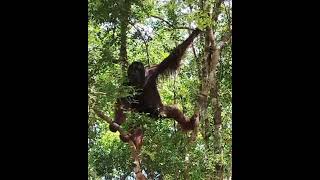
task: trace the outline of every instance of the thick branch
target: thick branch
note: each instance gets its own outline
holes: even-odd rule
[[[214,153],[217,155],[221,155],[223,154],[223,150],[221,142],[221,133],[222,121],[221,114],[222,110],[220,105],[219,104],[218,86],[218,82],[216,79],[211,90],[212,96],[212,103],[214,114],[214,130],[213,132],[215,144],[213,147],[214,147]],[[224,175],[223,166],[221,159],[219,159],[219,161],[215,163],[215,167],[214,180],[222,180]]]
[[[222,120],[221,116],[221,112],[222,110],[219,104],[219,100],[218,87],[218,82],[215,80],[213,84],[213,86],[211,90],[212,97],[212,101],[214,116],[214,121],[215,129],[218,131],[220,129]]]
[[[200,94],[199,99],[198,105],[202,111],[202,115],[201,120],[202,118],[205,122],[205,127],[204,136],[206,140],[208,139],[209,135],[209,120],[207,117],[206,112],[207,114],[206,109],[208,106],[208,96],[210,91],[214,85],[214,84],[216,80],[216,74],[217,64],[219,60],[219,56],[220,50],[216,48],[216,45],[214,35],[212,28],[208,27],[207,30],[205,42],[205,47],[204,60],[202,63],[203,72],[201,82],[202,80],[202,85],[200,90]]]
[[[215,41],[214,34],[212,28],[207,28],[208,37],[211,44],[211,47],[214,48],[215,48]]]
[[[230,32],[225,34],[222,38],[218,45],[215,44],[214,32],[213,32],[212,28],[207,28],[207,32],[209,36],[209,39],[211,43],[211,47],[215,49],[215,48],[222,49],[231,38],[232,33],[230,27]],[[217,22],[218,17],[221,12],[221,4],[225,1],[223,0],[218,0],[215,4],[213,11],[213,13],[212,18],[214,22]],[[226,12],[229,24],[230,26],[230,21],[227,10],[226,8]]]
[[[117,123],[113,122],[113,120],[109,117],[104,114],[104,113],[99,110],[95,108],[93,108],[94,111],[98,116],[99,117],[104,120],[108,123],[113,125],[121,135],[126,136],[129,134],[130,133],[128,133],[120,127]]]
[[[133,142],[134,141],[130,141],[128,142],[131,148],[132,154],[134,161],[134,166],[135,164],[134,171],[136,175],[136,179],[139,180],[146,180],[146,178],[143,174],[141,168],[141,164],[139,156],[139,150],[138,150]]]
[[[134,171],[137,177],[137,180],[146,180],[145,176],[142,173],[141,169],[141,165],[139,155],[139,150],[135,145],[134,143],[130,138],[128,142],[131,148],[135,166]],[[108,123],[113,125],[119,132],[122,136],[126,136],[128,133],[124,130],[116,123],[113,122],[111,118],[107,116],[99,110],[95,108],[93,108],[94,111],[98,116],[99,117],[104,120]]]

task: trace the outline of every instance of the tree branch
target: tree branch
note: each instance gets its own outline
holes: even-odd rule
[[[160,20],[168,24],[169,26],[173,27],[173,25],[168,21],[161,17],[155,15],[151,15],[149,16]]]
[[[107,95],[107,93],[101,92],[96,92],[92,91],[91,93],[95,95]]]
[[[224,48],[229,41],[231,41],[232,35],[232,31],[228,32],[222,37],[220,43],[219,41],[218,47],[220,50]]]
[[[168,21],[161,17],[155,15],[151,15],[149,16],[160,20],[164,22],[172,29],[182,29],[193,30],[194,32],[195,29],[187,27],[179,26],[175,26]]]
[[[134,171],[137,177],[137,180],[146,180],[145,176],[142,173],[141,169],[141,165],[139,155],[140,152],[139,151],[132,140],[130,138],[128,142],[130,146],[132,151],[132,155],[134,160],[135,168],[134,166]],[[99,117],[104,120],[110,124],[113,124],[114,128],[115,126],[116,128],[122,136],[131,135],[124,130],[116,123],[112,122],[112,120],[111,118],[107,116],[99,110],[97,108],[93,108],[94,111],[98,116]]]
[[[148,65],[150,66],[150,59],[148,46],[147,42],[143,36],[142,37],[142,32],[137,28],[136,28],[134,24],[135,23],[129,22],[132,27],[133,25],[134,29],[136,29],[137,30],[141,38],[142,38],[145,45],[147,56]],[[150,38],[148,35],[147,36]]]
[[[96,108],[93,108],[94,112],[96,113],[98,117],[104,120],[108,123],[113,125],[122,136],[126,136],[130,134],[128,133],[120,127],[117,123],[113,122],[113,120],[109,117],[107,116],[102,112]]]
[[[207,28],[208,37],[211,44],[211,47],[214,48],[215,48],[215,44],[216,46],[215,42],[214,33],[212,29],[213,28]]]
[[[224,8],[225,6],[226,17],[227,15],[228,27],[230,31],[231,29],[231,14],[229,10],[225,4]],[[230,4],[229,5],[230,7]]]
[[[179,26],[174,26],[170,28],[173,29],[181,29],[190,30],[194,31],[196,29],[187,27]]]
[[[224,0],[217,0],[214,7],[212,8],[214,8],[213,11],[212,20],[213,18],[214,22],[216,22],[220,13],[221,13],[220,7],[221,7],[222,2],[224,2]]]

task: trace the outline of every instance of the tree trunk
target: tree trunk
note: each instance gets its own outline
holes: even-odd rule
[[[204,138],[206,145],[206,151],[210,152],[211,151],[217,152],[220,154],[222,148],[215,148],[221,146],[220,144],[221,142],[216,140],[220,139],[221,119],[221,109],[219,105],[218,96],[218,92],[216,74],[217,66],[219,61],[220,55],[220,49],[217,48],[216,43],[214,37],[214,33],[211,28],[207,28],[206,34],[205,45],[205,49],[206,51],[205,56],[205,60],[202,73],[203,78],[202,81],[203,82],[202,87],[201,95],[203,95],[204,100],[202,101],[207,104],[201,104],[202,108],[207,109],[208,105],[208,94],[210,93],[212,94],[211,99],[212,97],[212,105],[214,109],[214,126],[215,124],[214,131],[210,126],[210,120],[205,116],[201,116],[204,121]],[[215,164],[215,170],[214,179],[219,176],[219,179],[223,178],[223,169],[220,162],[217,164]],[[209,138],[213,133],[214,139],[214,148],[209,147]],[[207,167],[211,167],[209,160],[207,155],[205,155]],[[208,172],[206,179],[212,179],[211,173]],[[206,113],[206,110],[202,110],[202,113]],[[207,169],[210,171],[210,168]]]
[[[212,102],[214,110],[214,141],[215,139],[214,148],[214,154],[220,157],[218,162],[216,162],[215,167],[215,174],[214,179],[217,180],[223,180],[224,175],[223,166],[223,152],[221,136],[222,121],[221,118],[221,106],[219,105],[218,88],[218,82],[216,81],[215,80],[214,85],[212,91],[212,97],[213,95]]]

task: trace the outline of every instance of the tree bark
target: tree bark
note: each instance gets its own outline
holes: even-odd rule
[[[223,38],[219,45],[216,41],[212,27],[207,27],[207,33],[210,43],[210,47],[208,55],[207,61],[209,69],[208,75],[209,83],[211,88],[210,91],[212,100],[212,104],[214,115],[214,129],[213,134],[214,138],[214,145],[213,150],[214,154],[220,157],[217,163],[216,161],[214,165],[215,169],[214,177],[206,177],[209,179],[219,180],[223,180],[224,176],[223,163],[223,149],[221,139],[221,132],[222,124],[221,111],[221,107],[219,103],[219,93],[218,82],[216,74],[217,66],[220,59],[220,51],[223,47],[229,38]],[[218,17],[221,12],[220,8],[223,0],[217,0],[213,8],[211,17],[214,22],[217,22]],[[231,38],[231,32],[229,36]],[[209,127],[208,130],[212,130]]]
[[[214,140],[214,145],[213,150],[214,148],[214,154],[221,157],[215,165],[215,169],[214,180],[223,180],[224,175],[222,158],[223,156],[223,149],[221,143],[222,143],[221,138],[222,119],[221,118],[221,107],[219,103],[218,86],[218,81],[215,79],[213,83],[212,92],[212,104],[214,115],[214,134],[213,132]]]

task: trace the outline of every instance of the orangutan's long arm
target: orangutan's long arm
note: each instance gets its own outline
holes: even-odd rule
[[[173,72],[177,70],[179,68],[181,60],[187,49],[196,37],[200,34],[201,30],[197,29],[192,32],[192,33],[187,39],[176,47],[169,56],[164,59],[160,64],[156,65],[155,69],[153,71],[155,77],[156,77],[160,74],[167,72]]]

